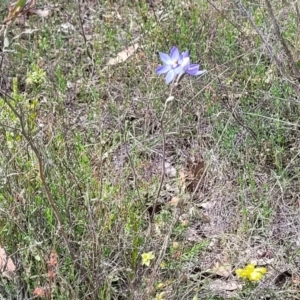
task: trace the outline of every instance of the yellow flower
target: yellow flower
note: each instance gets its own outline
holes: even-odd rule
[[[249,264],[243,269],[238,269],[235,271],[238,277],[243,278],[245,278],[251,281],[257,281],[261,280],[263,276],[267,271],[267,269],[265,268],[255,268],[255,265],[253,264]]]
[[[142,265],[144,265],[149,266],[152,259],[156,258],[155,257],[153,254],[152,250],[151,252],[145,253],[144,253],[140,256],[142,256]]]
[[[162,293],[157,294],[154,300],[164,300],[164,298],[163,298],[165,294],[165,292],[160,292]]]
[[[161,262],[160,267],[161,269],[165,269],[166,267],[166,263],[165,262]]]
[[[39,68],[36,64],[35,66],[34,64],[33,69],[31,72],[27,73],[26,83],[31,85],[34,84],[40,85],[41,84],[46,81],[46,73],[43,69]]]
[[[168,281],[158,283],[156,286],[156,289],[162,289],[171,284],[172,284],[172,280],[166,280]]]

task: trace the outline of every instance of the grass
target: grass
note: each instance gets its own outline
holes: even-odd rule
[[[46,299],[300,299],[298,266],[299,262],[299,125],[299,90],[293,63],[299,64],[298,4],[287,5],[272,0],[272,9],[294,61],[290,60],[275,29],[266,1],[236,5],[228,1],[125,1],[97,1],[51,2],[39,1],[38,8],[49,8],[51,12],[45,20],[32,14],[23,24],[21,18],[8,25],[6,33],[10,45],[1,54],[0,99],[0,201],[0,243],[17,265],[12,277],[3,270],[0,279],[0,294],[3,299],[34,299],[38,288],[44,289]],[[167,52],[175,44],[181,51],[190,50],[191,58],[209,72],[202,79],[185,76],[172,93],[175,99],[164,106],[171,89],[154,71],[159,64],[158,51]],[[263,279],[256,283],[246,282],[236,277],[235,269],[242,268],[252,261],[268,270]],[[140,46],[133,55],[121,63],[109,65],[108,61],[136,42]],[[155,255],[149,267],[142,265],[141,254],[151,252]],[[7,4],[0,4],[2,20],[7,16]],[[167,162],[162,180],[163,156]],[[54,252],[58,262],[50,261]],[[3,30],[0,45],[4,45]]]

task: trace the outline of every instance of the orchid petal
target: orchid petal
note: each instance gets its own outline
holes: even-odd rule
[[[194,76],[198,76],[203,75],[208,71],[206,70],[201,70],[197,72]]]
[[[169,65],[173,63],[173,62],[169,55],[165,53],[161,52],[159,52],[160,59],[163,60],[161,61],[167,65]]]
[[[180,65],[183,63],[184,59],[188,58],[189,56],[189,51],[186,51],[181,54],[179,59],[178,62]]]
[[[187,74],[191,75],[195,75],[199,70],[199,65],[197,64],[193,64],[191,65],[190,65],[186,71]]]
[[[174,46],[174,48],[173,46],[170,52],[170,58],[174,61],[175,61],[179,60],[180,56],[180,54],[178,48]]]
[[[182,53],[181,56],[183,58],[190,56],[189,55],[189,51],[186,51]]]
[[[170,70],[167,75],[165,81],[166,79],[166,84],[169,84],[174,79],[175,75],[174,71],[172,70]]]
[[[173,69],[173,72],[177,75],[185,72],[181,65],[178,65],[177,67]]]
[[[181,63],[181,66],[184,72],[185,72],[189,69],[190,65],[190,59],[189,57],[185,57],[185,59],[184,57]]]
[[[163,65],[165,66],[161,66],[156,69],[156,73],[159,74],[164,74],[170,71],[171,70],[171,66],[169,65]]]

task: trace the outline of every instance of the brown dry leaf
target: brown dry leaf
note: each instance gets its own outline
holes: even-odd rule
[[[214,267],[207,272],[224,277],[226,277],[230,276],[232,272],[232,268],[230,264],[226,264],[220,265],[220,263],[216,263]]]
[[[198,185],[199,179],[200,181],[203,177],[204,170],[205,168],[204,162],[205,161],[202,160],[198,161],[192,165],[190,170],[189,171],[190,175],[191,174],[190,178],[191,180],[189,184],[187,185],[187,189],[190,193],[194,192]],[[201,182],[199,186],[200,188],[201,186]]]
[[[294,274],[292,277],[292,283],[299,288],[300,286],[300,276]]]
[[[184,227],[187,227],[189,225],[189,221],[187,220],[182,220],[181,223]]]
[[[70,23],[71,22],[65,22],[67,23],[62,23],[60,26],[59,30],[58,30],[59,32],[68,33],[73,32],[75,30],[75,26]]]
[[[242,286],[235,281],[226,281],[219,279],[215,280],[210,283],[210,288],[211,290],[216,292],[229,291],[233,291],[241,288]]]
[[[277,287],[280,287],[284,285],[288,279],[292,278],[292,274],[291,272],[287,270],[287,271],[282,272],[276,276],[276,277],[274,282]]]
[[[134,54],[139,47],[139,44],[137,43],[133,45],[122,51],[114,58],[109,59],[107,66],[110,66],[115,65],[121,63],[125,61]]]
[[[170,202],[170,205],[175,206],[177,206],[180,202],[180,198],[175,196],[175,197],[172,198]]]
[[[16,267],[14,263],[10,257],[9,257],[4,249],[5,248],[0,247],[0,270],[2,274],[2,276],[4,276],[10,279],[12,279],[15,275]]]
[[[169,162],[165,162],[165,174],[171,178],[174,177],[176,177],[176,170]]]
[[[48,265],[51,267],[55,267],[57,264],[58,256],[57,254],[53,249],[50,254],[50,259],[49,257]]]
[[[203,160],[201,156],[198,156],[193,163],[190,159],[186,167],[181,170],[180,170],[179,174],[181,186],[185,191],[185,188],[188,192],[193,193],[197,187],[200,188],[203,186],[203,181],[205,169],[205,165]],[[199,180],[200,181],[201,181],[199,185],[198,187]]]
[[[42,18],[48,17],[50,13],[50,9],[31,9],[28,11],[30,14],[34,14],[39,16],[40,17],[44,17]]]
[[[213,209],[216,204],[216,201],[210,201],[202,203],[201,202],[200,207],[201,207],[205,209],[205,210],[209,210]]]
[[[34,295],[41,298],[46,297],[48,297],[50,294],[50,292],[48,288],[42,287],[36,287],[34,291],[33,290],[33,295]]]
[[[184,169],[183,169],[179,171],[180,183],[182,189],[185,190],[186,188],[186,182],[187,174],[186,174]]]
[[[19,0],[10,5],[9,4],[8,11],[9,11],[7,16],[3,22],[3,24],[6,24],[29,13],[29,11],[35,7],[36,5],[36,0],[28,0],[23,3]]]

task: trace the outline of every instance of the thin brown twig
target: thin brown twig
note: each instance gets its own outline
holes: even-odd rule
[[[282,73],[284,73],[283,71],[284,69],[282,64],[279,60],[277,56],[276,56],[268,42],[261,31],[255,23],[252,17],[245,7],[241,4],[240,3],[240,8],[242,8],[248,20],[253,28],[259,36],[261,40],[265,45],[272,59],[275,61],[278,68]]]
[[[275,30],[275,33],[284,50],[288,58],[294,73],[293,75],[300,81],[300,71],[296,63],[293,58],[293,56],[290,50],[287,45],[285,40],[282,35],[277,21],[274,14],[271,4],[269,0],[265,0],[266,6]]]
[[[166,149],[166,139],[164,127],[164,119],[167,108],[168,103],[173,100],[172,95],[174,84],[173,84],[171,88],[171,90],[169,96],[165,102],[164,109],[160,119],[160,123],[162,136],[163,142],[163,150],[162,165],[162,169],[160,182],[156,197],[153,207],[153,214],[154,214],[158,201],[162,188],[165,176],[165,169]]]
[[[271,46],[265,38],[263,34],[256,24],[255,23],[251,15],[243,5],[240,1],[239,6],[241,8],[242,8],[247,18],[251,24],[252,28],[256,31],[260,38],[262,42],[263,42],[271,57],[275,63],[280,73],[287,79],[294,90],[298,97],[300,97],[300,89],[298,84],[296,83],[290,78],[291,76],[286,69],[286,68],[276,55]]]
[[[299,31],[300,28],[300,13],[298,3],[295,3],[295,7],[297,18],[297,25]]]
[[[83,22],[81,16],[81,6],[79,2],[79,0],[77,1],[78,11],[78,16],[79,20],[82,33],[82,34],[86,48],[87,55],[88,55],[92,62],[94,62],[94,60],[89,48],[87,39],[84,29]],[[93,69],[92,73],[94,73],[94,67]],[[94,64],[92,65],[94,66]]]
[[[209,0],[206,1],[219,13],[222,17],[223,18],[226,20],[235,28],[241,33],[241,35],[247,39],[248,39],[244,34],[239,25],[238,25],[231,20],[225,15],[223,14],[221,10],[217,8],[213,2]]]
[[[44,163],[41,152],[38,149],[34,143],[31,137],[27,132],[25,128],[25,122],[24,124],[23,114],[20,114],[14,106],[9,101],[15,101],[15,99],[9,95],[4,91],[0,88],[0,94],[3,98],[3,99],[6,104],[11,110],[19,120],[21,128],[21,133],[22,135],[28,143],[35,155],[38,161],[39,175],[49,203],[53,211],[59,227],[59,231],[64,241],[73,262],[74,266],[80,270],[81,274],[87,273],[82,265],[77,261],[76,256],[73,252],[65,230],[64,230],[62,217],[52,195],[48,184],[44,174],[45,172],[44,167]],[[93,287],[91,280],[87,276],[87,281],[90,286]]]

